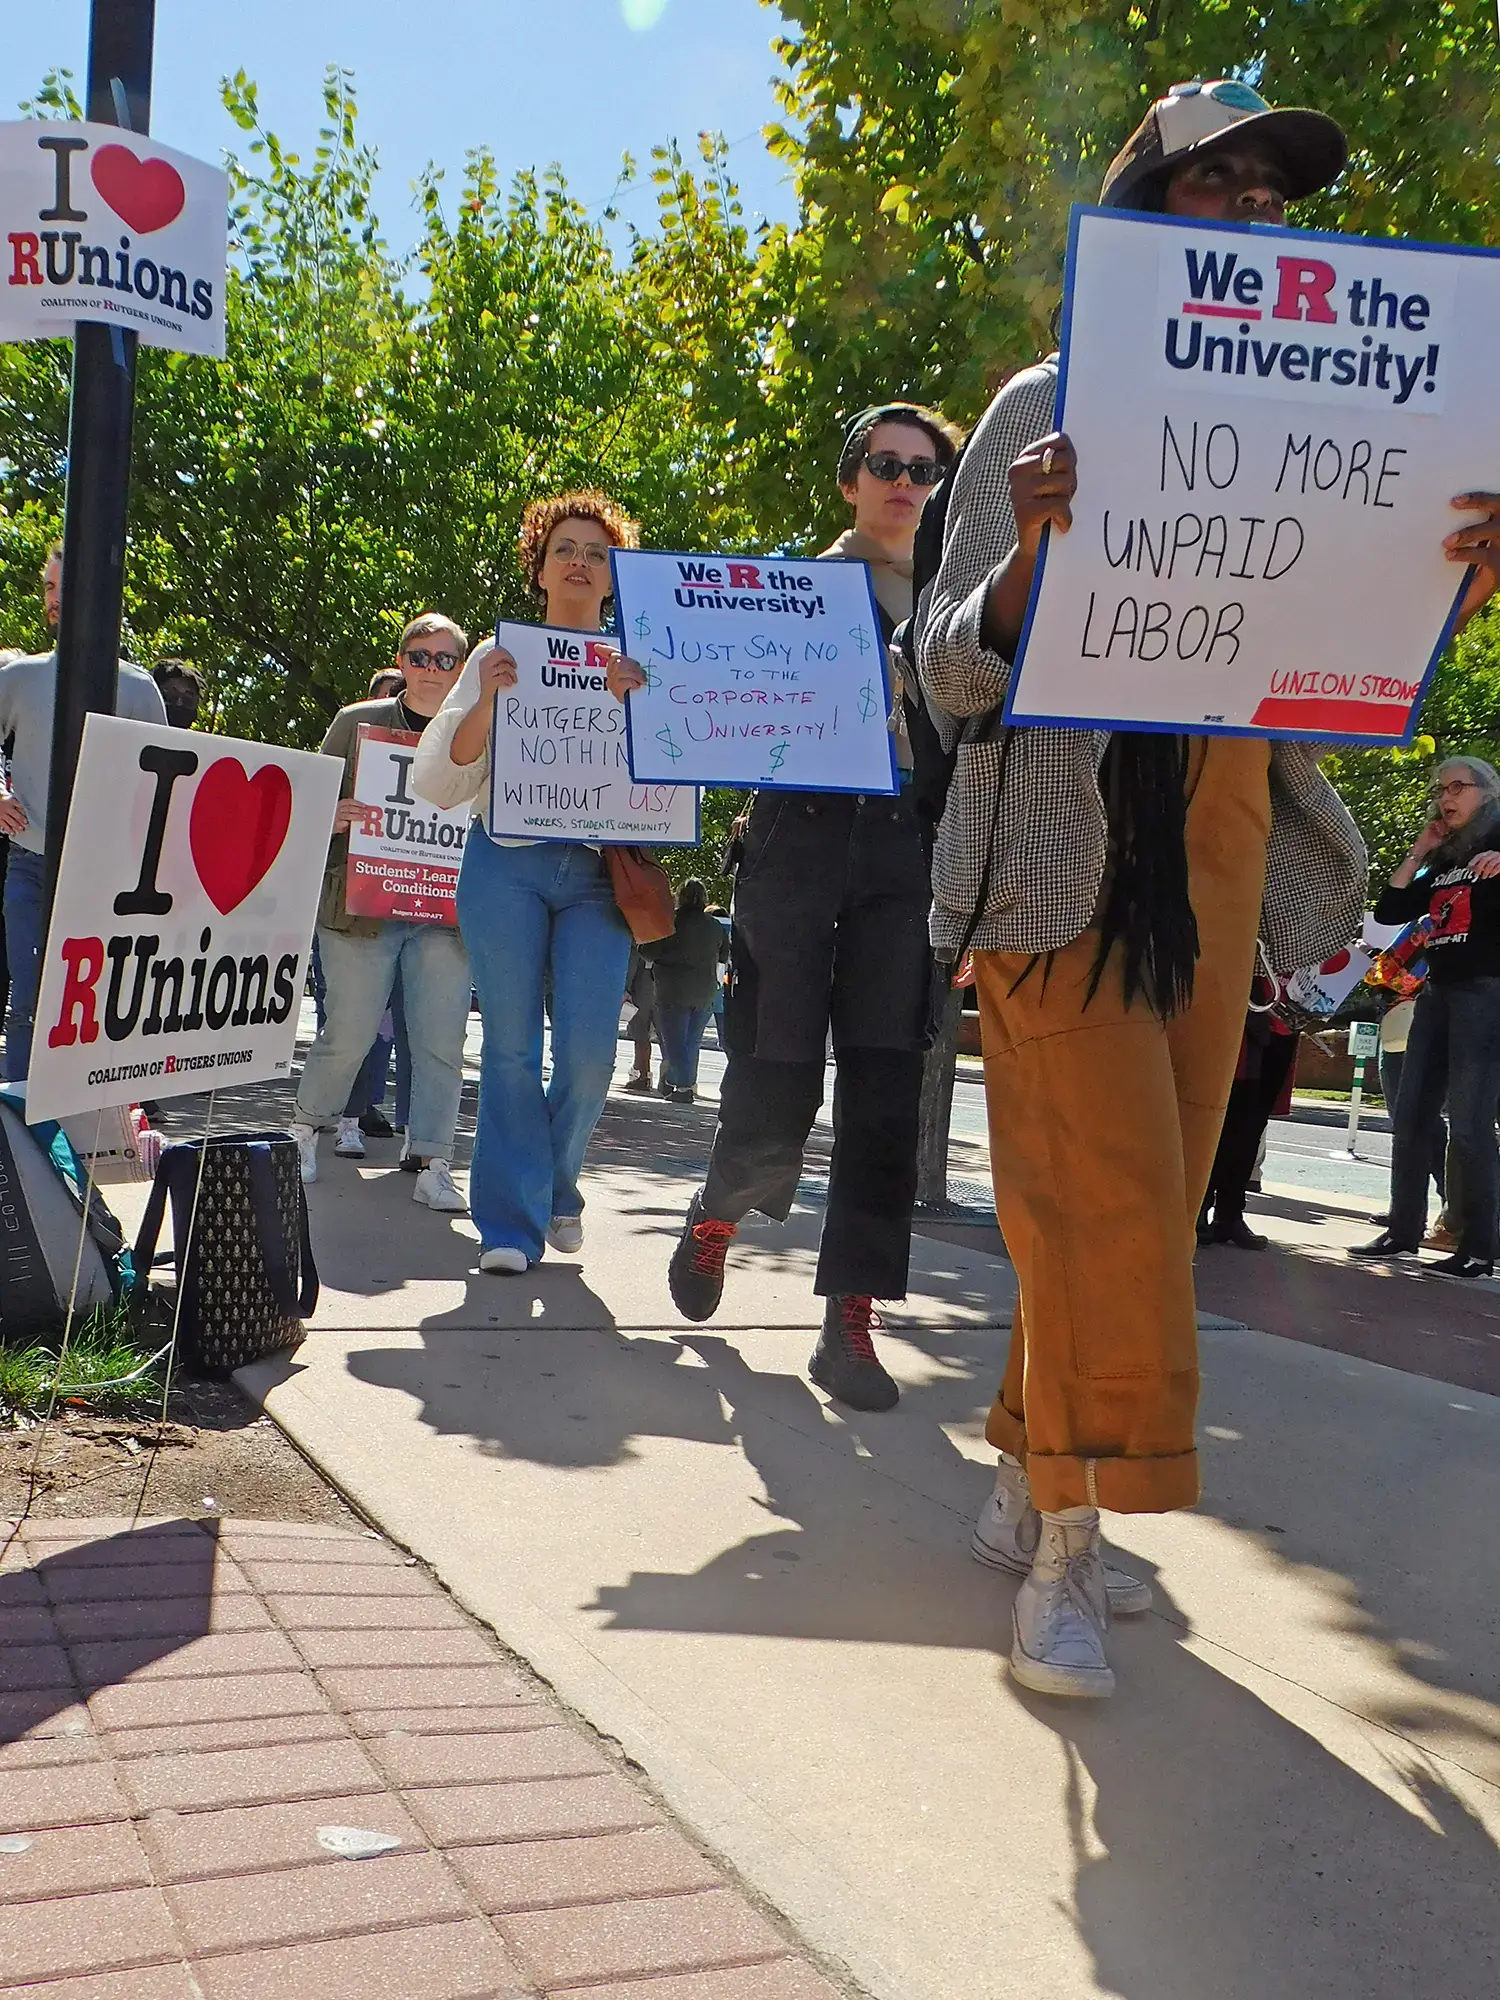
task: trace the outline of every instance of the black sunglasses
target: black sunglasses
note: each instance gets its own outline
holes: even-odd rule
[[[453,671],[460,663],[460,655],[451,651],[436,652],[418,648],[408,648],[404,656],[408,662],[419,669],[434,669],[446,673]]]
[[[866,455],[864,463],[873,476],[886,483],[895,483],[905,472],[915,487],[935,487],[943,476],[944,469],[934,457],[920,457],[905,461],[895,451],[882,451]]]

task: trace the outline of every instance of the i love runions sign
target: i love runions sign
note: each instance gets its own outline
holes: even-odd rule
[[[222,358],[225,350],[224,301],[227,253],[227,178],[223,171],[163,146],[151,138],[101,124],[24,122],[0,123],[0,231],[4,238],[3,281],[0,285],[0,339],[9,341],[70,335],[77,319],[102,320],[134,330],[143,343]]]
[[[41,979],[27,1097],[33,1120],[288,1075],[342,766],[319,755],[91,714],[87,718]]]

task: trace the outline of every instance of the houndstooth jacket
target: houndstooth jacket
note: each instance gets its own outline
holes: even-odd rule
[[[954,479],[939,570],[918,610],[916,647],[920,677],[947,750],[958,744],[957,761],[934,854],[932,940],[938,951],[956,951],[971,923],[983,886],[986,841],[995,829],[986,909],[970,939],[976,948],[1036,952],[1060,949],[1086,930],[1095,915],[1106,865],[1108,832],[1098,775],[1109,732],[1032,726],[1014,729],[1005,752],[1003,796],[995,813],[1002,750],[998,730],[984,740],[962,741],[965,720],[993,710],[1004,698],[1011,664],[981,644],[980,630],[989,579],[1017,541],[1007,471],[1026,445],[1053,431],[1058,367],[1055,356],[1013,377],[995,397],[973,434]],[[1270,759],[1271,822],[1261,934],[1272,967],[1283,974],[1320,961],[1348,944],[1359,931],[1368,875],[1365,845],[1348,811],[1318,766],[1316,748],[1303,742],[1275,742]]]

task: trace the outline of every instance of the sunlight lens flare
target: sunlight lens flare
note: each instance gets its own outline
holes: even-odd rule
[[[648,30],[655,26],[665,12],[669,0],[621,0],[621,10],[626,25],[633,30],[640,31]]]

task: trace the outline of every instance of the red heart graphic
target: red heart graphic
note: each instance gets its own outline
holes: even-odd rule
[[[204,890],[220,913],[225,915],[245,900],[270,869],[284,844],[292,813],[292,786],[284,769],[268,764],[251,779],[237,758],[223,757],[210,766],[199,781],[190,813],[189,834],[193,861]]]
[[[100,196],[138,234],[155,232],[175,220],[185,206],[186,192],[181,176],[167,161],[157,158],[142,160],[121,144],[107,144],[93,154],[90,165],[91,177]]]

